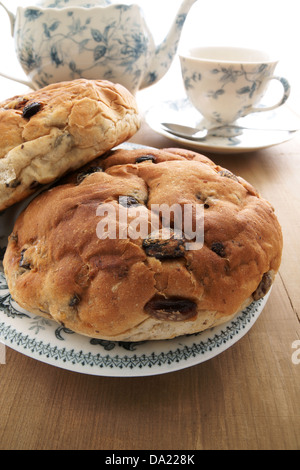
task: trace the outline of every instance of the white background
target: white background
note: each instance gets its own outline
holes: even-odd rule
[[[300,0],[197,0],[191,10],[185,24],[179,48],[184,48],[190,45],[236,45],[266,49],[278,53],[281,59],[276,72],[288,78],[292,86],[292,93],[288,104],[296,110],[300,112],[300,29],[299,25],[300,13]],[[149,26],[157,43],[163,39],[182,0],[137,0],[133,3],[139,3],[143,9]],[[13,39],[10,34],[10,24],[4,9],[0,6],[0,71],[22,78],[26,78],[16,58]],[[182,83],[178,57],[176,57],[168,74],[156,85],[147,90],[142,92],[151,104],[162,96],[167,99],[175,99],[184,93]],[[14,94],[22,93],[28,88],[0,77],[0,100],[10,97]],[[17,6],[25,6],[35,3],[30,1],[2,0],[14,12]]]

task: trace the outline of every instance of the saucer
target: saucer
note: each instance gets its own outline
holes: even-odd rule
[[[188,99],[185,98],[180,100],[160,102],[149,109],[145,114],[145,119],[148,125],[156,132],[176,142],[198,150],[224,154],[241,153],[250,152],[280,144],[292,139],[296,135],[297,131],[279,131],[275,129],[293,129],[300,128],[300,119],[291,109],[285,106],[272,111],[267,111],[263,113],[254,113],[238,120],[236,124],[243,126],[256,129],[244,130],[233,137],[211,136],[202,141],[194,141],[173,135],[164,130],[161,126],[161,122],[170,122],[187,126],[201,128],[200,124],[203,118],[197,110],[189,103]]]

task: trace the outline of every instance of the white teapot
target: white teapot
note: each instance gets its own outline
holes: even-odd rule
[[[115,4],[108,0],[46,0],[40,5],[29,7],[18,7],[15,16],[1,1],[0,4],[8,13],[14,38],[17,57],[29,80],[25,82],[2,73],[0,75],[24,83],[35,90],[51,83],[79,78],[96,79],[105,79],[122,84],[134,94],[140,89],[146,88],[161,79],[168,70],[176,53],[183,25],[190,9],[196,0],[183,0],[175,19],[165,39],[157,47],[145,22],[143,14],[139,6],[135,4]]]

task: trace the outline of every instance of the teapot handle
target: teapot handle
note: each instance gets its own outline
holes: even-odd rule
[[[0,76],[4,77],[5,78],[13,81],[18,82],[34,90],[36,90],[36,88],[32,82],[30,81],[24,80],[14,77],[7,75],[1,72],[0,71]]]
[[[14,30],[16,18],[15,14],[8,9],[1,1],[0,4],[3,8],[4,8],[8,15],[10,20],[11,26],[11,34],[13,37],[14,33]]]
[[[4,77],[4,78],[18,82],[27,86],[30,88],[35,89],[35,88],[32,82],[29,81],[16,78],[0,72],[0,76]],[[11,31],[12,37],[14,34],[14,30],[16,17],[15,16],[2,2],[0,2],[0,6],[1,6],[4,8],[8,15],[10,20],[11,26]]]

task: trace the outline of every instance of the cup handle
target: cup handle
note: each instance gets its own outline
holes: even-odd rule
[[[257,112],[261,112],[273,110],[281,106],[286,102],[289,97],[291,91],[291,87],[287,79],[283,77],[277,76],[272,76],[268,79],[271,80],[278,80],[281,84],[283,87],[283,96],[280,101],[273,105],[268,107],[259,107],[261,108],[252,107],[248,109],[246,114]]]
[[[30,88],[34,90],[36,90],[36,88],[32,82],[27,80],[23,80],[18,78],[7,75],[1,72],[0,71],[0,76],[4,77],[5,78],[13,81],[18,82],[29,87]]]

